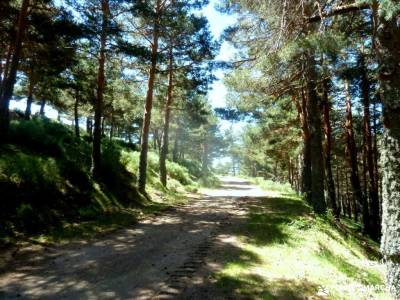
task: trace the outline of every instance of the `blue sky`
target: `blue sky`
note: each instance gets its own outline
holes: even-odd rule
[[[208,18],[210,24],[210,28],[212,33],[216,39],[219,39],[225,28],[235,23],[236,19],[234,16],[219,13],[215,8],[219,1],[217,0],[211,0],[209,4],[203,10],[204,15]],[[226,99],[226,89],[222,81],[224,75],[224,71],[218,70],[214,72],[218,79],[214,83],[209,93],[208,97],[210,104],[214,107],[224,107],[226,104],[225,97]],[[221,60],[228,61],[233,59],[235,53],[235,49],[230,45],[226,42],[224,42],[221,47],[220,52],[216,59],[217,60]]]
[[[206,6],[203,10],[204,15],[209,19],[210,27],[212,33],[216,39],[219,39],[224,30],[228,27],[235,24],[236,20],[236,16],[219,13],[215,8],[219,1],[220,0],[211,0],[208,6]],[[208,99],[213,108],[224,107],[226,106],[226,100],[227,90],[223,83],[224,75],[226,71],[220,70],[216,70],[215,73],[217,79],[213,84],[208,94]],[[233,132],[237,135],[241,134],[243,127],[247,124],[244,122],[233,122],[222,120],[220,120],[220,130],[225,131],[227,130]],[[220,52],[216,59],[217,60],[229,61],[233,59],[236,52],[233,46],[232,46],[227,42],[223,42],[221,46]],[[229,158],[215,160],[217,162],[227,162]]]

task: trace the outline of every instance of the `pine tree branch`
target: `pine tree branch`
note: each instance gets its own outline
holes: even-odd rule
[[[332,10],[325,12],[309,17],[307,21],[310,23],[312,23],[320,21],[324,18],[340,15],[358,11],[363,10],[369,9],[371,8],[370,4],[366,3],[354,3],[356,4],[352,4],[334,7]]]

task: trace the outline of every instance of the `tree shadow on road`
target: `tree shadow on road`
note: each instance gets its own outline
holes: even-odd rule
[[[66,298],[66,299],[89,298],[105,299],[109,298],[116,299],[151,299],[151,293],[159,288],[160,284],[168,280],[175,271],[185,264],[191,263],[192,255],[209,239],[213,231],[217,230],[219,223],[228,219],[233,223],[239,222],[244,217],[240,215],[230,215],[230,211],[237,203],[230,197],[204,197],[189,205],[169,211],[145,221],[138,225],[89,240],[76,241],[64,246],[45,247],[40,250],[32,248],[19,252],[0,272],[0,289],[2,293],[0,298],[9,299],[17,298],[24,299],[36,298],[45,299]],[[250,253],[240,256],[249,262],[257,261],[256,257]]]
[[[8,270],[3,270],[4,274],[13,272],[18,274],[18,279],[4,282],[0,271],[0,298],[9,299],[16,297],[23,299],[36,298],[51,299],[64,297],[68,299],[86,298],[111,299],[152,299],[160,284],[170,281],[173,274],[179,282],[185,275],[189,281],[183,281],[185,290],[173,295],[170,299],[303,299],[307,296],[311,296],[315,299],[327,299],[318,296],[319,285],[304,278],[294,279],[266,276],[257,273],[257,267],[266,263],[257,251],[243,247],[243,243],[262,250],[270,246],[290,246],[297,242],[292,235],[289,225],[311,217],[309,205],[292,195],[270,197],[199,197],[189,205],[166,212],[132,228],[125,229],[89,242],[79,242],[63,247],[41,251],[33,251],[14,265],[8,265]],[[360,269],[325,249],[320,258],[338,266],[338,270],[343,273],[358,273]],[[216,241],[207,253],[203,251],[210,242],[210,236],[216,236]],[[380,283],[372,274],[366,281]],[[42,296],[37,297],[30,292],[35,291]],[[207,263],[202,268],[201,264],[205,259]],[[228,267],[229,272],[220,272]],[[246,188],[243,184],[237,190]],[[200,271],[200,275],[191,272]],[[195,276],[200,276],[200,280],[196,280]]]
[[[260,248],[268,246],[281,244],[290,245],[293,241],[291,234],[287,229],[288,225],[299,219],[307,216],[310,212],[309,206],[298,198],[289,195],[280,197],[246,197],[238,198],[239,206],[246,209],[246,214],[240,218],[231,220],[232,225],[224,227],[221,234],[227,237],[235,236],[237,240],[222,237],[217,246],[214,260],[220,264],[219,270],[210,269],[204,272],[213,274],[213,279],[204,281],[200,284],[195,284],[186,290],[179,299],[304,299],[305,295],[311,295],[316,299],[325,299],[318,296],[319,285],[304,279],[294,280],[282,278],[269,278],[259,275],[255,270],[265,262],[261,256],[243,246],[244,244]]]
[[[285,225],[292,222],[296,219],[306,215],[310,212],[309,208],[304,202],[283,197],[274,197],[272,198],[259,198],[253,199],[249,205],[249,211],[247,216],[248,221],[244,230],[242,228],[242,235],[249,242],[258,245],[266,245],[274,243],[290,243],[290,237],[284,229]]]
[[[314,294],[320,288],[317,284],[303,280],[299,280],[277,279],[268,281],[263,277],[256,274],[247,274],[247,275],[235,278],[228,276],[222,277],[218,282],[218,287],[224,290],[226,299],[271,299],[296,300],[305,299],[304,294]],[[313,299],[326,299],[315,295]]]

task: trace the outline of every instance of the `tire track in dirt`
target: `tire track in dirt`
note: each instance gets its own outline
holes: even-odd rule
[[[207,191],[204,196],[194,199],[187,204],[141,222],[134,227],[121,230],[93,241],[82,241],[65,246],[48,249],[31,249],[17,255],[9,268],[0,274],[0,299],[174,299],[179,297],[192,280],[194,275],[201,269],[214,246],[217,236],[226,231],[237,218],[245,212],[244,197],[260,194],[259,190],[245,182],[225,179],[220,189]]]

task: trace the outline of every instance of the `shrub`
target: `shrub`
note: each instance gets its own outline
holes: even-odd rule
[[[167,172],[170,178],[174,179],[178,181],[183,185],[189,185],[193,184],[191,177],[187,168],[176,163],[167,160]],[[155,185],[158,189],[159,185],[159,158],[157,154],[153,152],[149,152],[148,155],[147,177],[148,183]],[[122,151],[120,159],[122,163],[133,175],[136,174],[139,166],[139,152],[134,152]]]
[[[185,167],[192,176],[196,178],[200,178],[202,175],[202,170],[201,163],[197,161],[187,159],[183,159],[178,162],[179,164],[180,165]]]
[[[141,204],[145,202],[145,199],[138,193],[136,185],[136,177],[134,171],[136,168],[136,156],[134,153],[125,151],[116,143],[108,141],[103,143],[102,162],[103,177],[102,179],[106,186],[105,188],[117,197],[120,201],[126,205]]]
[[[208,174],[203,175],[199,180],[200,185],[204,186],[205,187],[216,187],[220,185],[220,181],[218,177],[213,173],[212,172],[208,172]]]
[[[32,150],[46,154],[58,156],[62,155],[70,144],[78,142],[77,141],[72,132],[66,126],[44,118],[35,118],[32,120],[20,120],[12,122],[10,128],[10,139],[12,143],[22,145]]]
[[[178,181],[183,185],[193,185],[193,181],[191,180],[189,172],[187,168],[178,164],[173,162],[167,161],[167,167],[168,175],[172,178]]]
[[[255,179],[254,177],[254,182],[260,186],[261,188],[266,190],[280,192],[291,193],[293,192],[292,188],[289,183],[282,183],[266,179],[265,179],[261,177],[256,177]]]
[[[147,200],[136,190],[136,174],[139,162],[139,152],[132,151],[132,145],[119,141],[111,141],[103,138],[102,149],[102,178],[98,182],[94,182],[90,174],[91,164],[91,144],[84,138],[78,140],[67,126],[45,119],[36,118],[30,121],[24,120],[17,120],[12,122],[10,130],[10,143],[0,146],[0,189],[1,193],[0,210],[0,225],[1,229],[0,237],[11,235],[13,231],[32,233],[37,233],[57,227],[64,223],[95,219],[111,209],[133,206],[139,204],[148,204]],[[175,163],[166,162],[169,176],[169,191],[183,190],[182,185],[193,185],[188,169]],[[159,179],[159,161],[157,153],[149,152],[148,157],[148,166],[147,175],[149,186],[161,191],[165,191]]]

